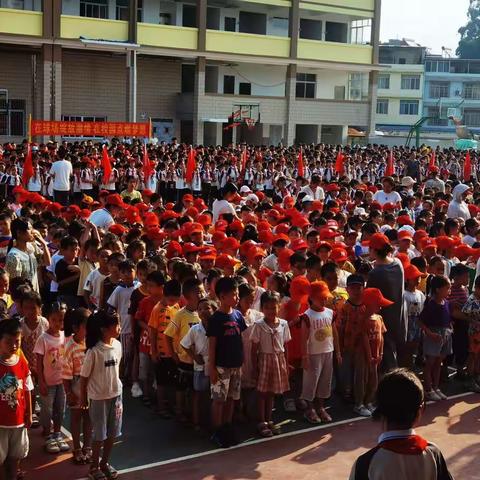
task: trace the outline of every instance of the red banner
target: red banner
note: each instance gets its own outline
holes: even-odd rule
[[[45,135],[50,136],[74,136],[111,137],[150,137],[150,123],[103,122],[80,122],[58,121],[31,120],[31,136]]]

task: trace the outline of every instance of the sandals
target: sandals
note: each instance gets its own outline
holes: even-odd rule
[[[107,478],[103,472],[100,468],[94,468],[96,469],[91,469],[88,474],[88,480],[106,480]]]
[[[310,409],[305,412],[304,417],[307,421],[308,422],[312,424],[318,424],[322,423],[322,422],[316,411],[314,409]]]
[[[268,424],[268,427],[274,435],[279,435],[282,433],[281,428],[279,425],[274,424],[274,422],[272,421],[270,421],[266,424]]]
[[[118,477],[118,473],[116,469],[111,466],[111,465],[107,463],[103,465],[100,465],[100,469],[103,473],[106,479],[115,479]]]
[[[273,433],[269,426],[267,422],[260,422],[257,427],[259,433],[262,437],[267,438],[268,438],[273,436]]]
[[[51,436],[47,438],[45,445],[45,449],[47,453],[56,454],[60,453],[60,448],[55,437]]]
[[[325,409],[321,408],[323,409],[320,409],[318,414],[320,419],[322,423],[328,423],[332,422],[332,417],[327,413]]]
[[[86,463],[86,457],[83,452],[81,448],[77,449],[76,448],[73,452],[73,462],[78,465],[82,465]]]
[[[85,458],[85,462],[88,463],[92,463],[92,457],[93,453],[92,448],[88,447],[83,447],[83,454]]]

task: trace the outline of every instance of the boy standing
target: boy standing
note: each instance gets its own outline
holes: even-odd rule
[[[222,277],[216,282],[215,291],[220,303],[219,309],[211,316],[207,330],[207,337],[209,337],[209,349],[208,370],[210,378],[212,403],[212,423],[214,430],[212,440],[223,448],[237,444],[232,431],[232,422],[235,400],[240,400],[241,388],[241,368],[244,359],[242,333],[247,328],[243,316],[239,311],[234,309],[239,300],[237,283],[230,277]]]
[[[17,479],[17,463],[28,455],[29,443],[27,430],[32,424],[31,392],[33,385],[26,359],[22,356],[17,355],[21,342],[21,326],[19,321],[15,319],[9,319],[0,322],[0,376],[2,380],[0,384],[0,466],[5,469],[5,480],[13,480]]]
[[[55,267],[55,275],[58,286],[58,292],[59,300],[65,303],[72,308],[75,308],[79,306],[79,299],[77,295],[80,275],[80,268],[78,265],[78,261],[79,245],[77,239],[71,236],[67,236],[60,241],[60,246],[63,256],[63,258],[58,261]]]

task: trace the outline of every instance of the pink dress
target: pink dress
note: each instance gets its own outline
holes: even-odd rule
[[[249,309],[244,317],[247,328],[246,330],[242,332],[242,338],[244,354],[244,361],[242,367],[242,375],[241,382],[242,388],[255,388],[256,382],[252,371],[251,352],[251,342],[250,338],[253,326],[256,322],[263,318],[263,314],[257,310]]]

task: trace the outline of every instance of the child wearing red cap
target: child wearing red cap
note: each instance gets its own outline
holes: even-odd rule
[[[325,282],[320,281],[311,283],[311,290],[309,299],[310,307],[304,314],[302,324],[302,349],[303,377],[303,385],[301,397],[308,405],[304,418],[310,423],[317,424],[323,422],[329,422],[333,420],[324,408],[324,401],[331,396],[331,385],[333,370],[333,355],[335,351],[337,363],[341,364],[341,356],[339,348],[337,328],[334,322],[335,318],[333,310],[325,307],[326,301],[331,295],[328,287]]]
[[[388,307],[394,303],[384,297],[379,289],[375,288],[366,288],[363,292],[363,303],[365,306],[365,322],[363,328],[363,343],[361,350],[363,354],[356,357],[355,373],[355,377],[363,379],[363,381],[355,381],[355,406],[354,411],[362,416],[370,417],[374,409],[373,404],[374,398],[378,383],[378,369],[383,357],[384,333],[387,331],[382,317],[379,313],[383,307]]]

